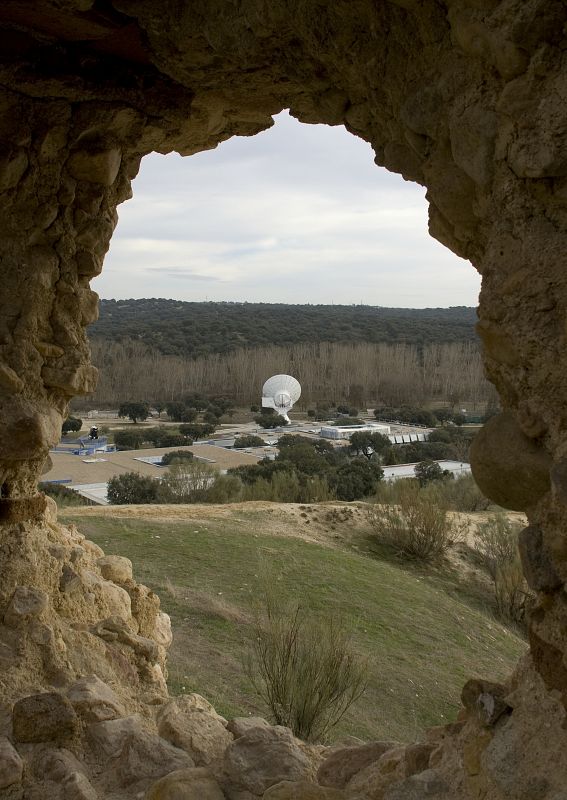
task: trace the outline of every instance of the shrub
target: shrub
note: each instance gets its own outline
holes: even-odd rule
[[[220,473],[207,491],[203,502],[219,504],[235,502],[240,499],[242,490],[242,483],[235,475],[220,475]]]
[[[260,426],[265,429],[270,429],[278,427],[284,427],[287,423],[283,416],[276,414],[271,414],[263,413],[253,418],[255,419],[253,420]]]
[[[483,564],[494,581],[499,568],[506,564],[511,563],[517,558],[518,552],[517,538],[521,529],[520,525],[510,522],[504,513],[497,513],[478,525],[476,534],[478,551],[481,556]]]
[[[115,476],[108,481],[107,488],[107,496],[110,504],[149,504],[159,502],[158,496],[159,484],[156,480],[150,477],[141,475],[135,472],[131,472]]]
[[[341,465],[330,478],[331,484],[336,494],[337,500],[352,501],[366,497],[374,493],[378,484],[383,476],[383,471],[378,463],[362,459],[354,459]]]
[[[443,503],[451,510],[470,513],[485,511],[490,507],[491,501],[483,495],[471,474],[462,474],[449,481],[438,484],[436,488]]]
[[[500,616],[518,623],[523,623],[527,612],[533,601],[533,597],[525,580],[518,550],[518,536],[521,526],[507,519],[504,513],[494,515],[485,522],[479,525],[477,531],[477,546],[484,565],[493,581],[497,611]]]
[[[194,457],[192,452],[188,450],[174,450],[167,453],[162,456],[161,463],[162,466],[167,466],[171,464],[179,463],[187,461],[191,461]]]
[[[259,447],[263,447],[267,444],[261,437],[254,435],[243,435],[236,438],[234,444],[234,449],[248,448]]]
[[[54,499],[59,507],[76,506],[81,506],[88,505],[88,501],[81,494],[60,484],[48,482],[39,482],[38,489],[46,495]]]
[[[402,558],[429,562],[442,557],[454,541],[460,536],[461,532],[457,525],[451,520],[445,507],[434,502],[428,492],[421,490],[417,482],[404,480],[397,483],[397,505],[371,505],[368,511],[369,520],[378,541],[392,549]]]
[[[367,666],[353,651],[349,637],[332,617],[315,620],[307,615],[299,605],[283,608],[280,597],[266,590],[263,613],[258,615],[253,632],[252,654],[248,665],[247,672],[256,690],[269,709],[276,724],[289,727],[297,737],[307,741],[320,741],[362,694],[366,686]]]
[[[142,433],[137,430],[129,430],[121,431],[119,430],[114,432],[113,436],[116,447],[120,450],[124,450],[139,449],[143,441],[144,437]]]
[[[76,432],[80,431],[82,427],[82,420],[73,416],[69,416],[65,420],[62,425],[62,434],[65,434],[71,431]]]
[[[443,470],[437,462],[432,460],[424,460],[415,465],[414,473],[421,487],[431,483],[452,479],[452,473],[447,470]]]
[[[160,502],[167,503],[193,503],[206,502],[207,492],[213,485],[218,475],[218,470],[206,463],[196,459],[173,465],[161,481],[159,489]]]

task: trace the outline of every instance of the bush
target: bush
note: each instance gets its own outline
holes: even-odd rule
[[[211,435],[215,432],[216,426],[212,424],[201,424],[195,423],[193,424],[181,424],[179,427],[179,431],[182,436],[190,438],[193,441],[207,437]]]
[[[457,525],[451,520],[445,507],[434,502],[428,492],[421,490],[418,483],[414,481],[400,480],[397,488],[397,505],[371,505],[368,511],[369,521],[379,542],[394,550],[402,558],[429,562],[442,557],[454,541],[460,537],[461,532]]]
[[[247,672],[256,690],[269,709],[276,724],[289,727],[297,737],[307,741],[320,741],[362,694],[366,686],[367,666],[353,650],[348,636],[332,617],[315,620],[307,615],[300,606],[282,607],[281,598],[266,590],[263,613],[258,615],[253,632],[252,652]]]
[[[260,410],[260,406],[256,404],[252,404],[250,407],[250,411],[253,413],[258,413]]]
[[[260,426],[265,429],[272,429],[278,427],[283,427],[287,425],[287,423],[283,416],[276,414],[269,414],[263,413],[255,417],[254,416],[254,421]]]
[[[48,482],[39,482],[38,489],[46,495],[54,499],[59,507],[78,506],[88,505],[88,501],[81,494],[60,484]]]
[[[161,503],[195,503],[206,502],[207,492],[213,485],[219,473],[209,464],[196,459],[173,465],[161,481],[159,492]]]
[[[139,449],[143,441],[144,437],[142,433],[137,430],[129,430],[121,431],[119,430],[114,432],[113,436],[116,447],[120,450],[126,450]]]
[[[378,463],[362,459],[354,459],[338,467],[334,475],[330,476],[331,484],[336,494],[337,500],[352,501],[366,497],[374,493],[378,484],[383,476],[383,471]]]
[[[481,556],[483,564],[492,579],[495,580],[498,571],[503,565],[514,562],[518,556],[518,546],[517,541],[521,526],[508,520],[504,513],[496,513],[484,522],[479,524],[476,532],[477,548]]]
[[[62,435],[72,431],[77,432],[81,430],[82,426],[82,420],[73,416],[69,416],[65,420],[62,425]]]
[[[107,488],[107,496],[110,504],[148,504],[160,502],[158,498],[158,494],[160,486],[158,481],[150,477],[141,475],[135,472],[131,472],[115,476],[108,481]]]
[[[162,456],[161,463],[162,466],[167,466],[171,464],[181,463],[182,462],[191,461],[194,457],[192,452],[188,450],[174,450]]]
[[[254,435],[244,435],[236,438],[234,444],[234,448],[237,449],[259,447],[263,447],[267,444],[261,437]]]
[[[518,550],[518,536],[522,525],[509,521],[504,513],[494,515],[485,522],[480,524],[477,529],[477,547],[485,567],[493,581],[496,605],[498,613],[503,618],[519,623],[524,623],[527,612],[533,603],[533,596],[525,580]]]
[[[490,507],[491,501],[482,494],[472,475],[473,474],[464,474],[456,477],[452,480],[438,484],[436,488],[443,503],[451,510],[456,511],[470,513],[485,511]]]
[[[415,465],[414,471],[416,478],[421,486],[424,486],[428,484],[452,479],[453,476],[451,472],[447,470],[443,470],[437,462],[432,460],[424,460]]]

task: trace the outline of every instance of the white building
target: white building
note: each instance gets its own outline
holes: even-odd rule
[[[378,433],[389,436],[391,429],[389,425],[375,424],[370,424],[366,425],[356,425],[347,427],[339,426],[325,426],[320,428],[320,437],[335,440],[344,439],[349,439],[352,434],[358,432],[363,432]]]

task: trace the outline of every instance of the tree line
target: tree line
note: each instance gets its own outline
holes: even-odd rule
[[[302,395],[299,406],[304,408],[318,404],[335,405],[346,400],[357,408],[378,404],[391,406],[418,405],[437,399],[457,404],[465,401],[473,404],[492,402],[495,398],[494,388],[485,380],[479,349],[474,342],[417,345],[411,344],[317,342],[286,347],[272,346],[236,350],[228,354],[215,354],[195,359],[163,354],[140,341],[113,342],[93,340],[92,357],[100,372],[96,392],[88,398],[89,403],[109,406],[142,399],[169,402],[196,391],[208,396],[228,397],[239,406],[258,402],[263,383],[270,375],[283,372],[295,375],[302,385]]]
[[[427,309],[407,309],[364,306],[211,302],[196,303],[153,298],[132,300],[100,300],[100,318],[88,329],[91,339],[112,342],[134,339],[153,347],[163,354],[195,358],[210,354],[274,345],[292,346],[314,342],[391,343],[421,344],[475,341],[476,312],[473,308],[463,307]]]

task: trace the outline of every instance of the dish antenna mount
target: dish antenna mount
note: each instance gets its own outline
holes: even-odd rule
[[[285,419],[286,423],[290,422],[288,413],[301,395],[301,387],[299,382],[294,377],[284,374],[279,374],[271,377],[264,383],[262,394],[262,408],[272,408]]]

